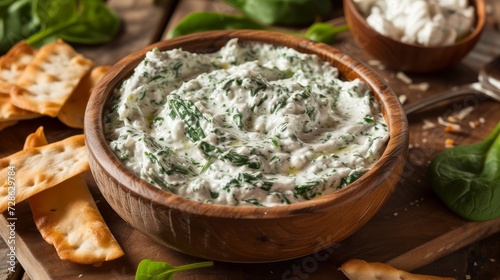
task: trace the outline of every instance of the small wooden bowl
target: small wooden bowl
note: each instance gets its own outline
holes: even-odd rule
[[[120,216],[134,227],[164,246],[190,255],[213,260],[232,262],[266,262],[290,259],[312,254],[346,238],[366,223],[377,211],[391,194],[402,173],[408,151],[408,125],[406,116],[396,96],[381,78],[354,59],[327,45],[295,37],[263,31],[238,30],[234,31],[217,31],[185,36],[151,45],[129,55],[114,65],[96,87],[87,107],[85,122],[86,141],[91,169],[100,190],[107,201]],[[112,152],[103,134],[103,113],[114,90],[120,82],[127,78],[149,50],[156,47],[162,50],[178,48],[194,52],[214,52],[232,38],[239,38],[239,42],[261,42],[294,48],[300,52],[316,54],[338,68],[343,77],[349,80],[359,78],[368,83],[381,106],[390,134],[390,139],[381,158],[371,170],[349,186],[334,193],[291,205],[267,208],[261,207],[238,207],[207,204],[188,200],[157,188],[131,173]]]
[[[484,0],[472,0],[472,4],[475,6],[476,14],[476,23],[474,29],[469,35],[450,46],[441,46],[429,47],[413,44],[406,44],[381,34],[368,25],[365,16],[360,13],[352,0],[344,0],[343,3],[346,20],[350,28],[352,34],[358,46],[388,67],[404,71],[420,73],[432,72],[445,69],[459,62],[477,43],[484,28],[486,18],[485,5]]]

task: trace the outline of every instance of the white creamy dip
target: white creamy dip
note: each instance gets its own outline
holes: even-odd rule
[[[368,24],[378,32],[384,35],[406,43],[417,44],[428,46],[444,46],[453,44],[460,38],[464,37],[472,31],[475,20],[475,11],[474,7],[469,5],[467,0],[354,0],[361,12],[366,15]]]
[[[337,190],[354,181],[369,169],[381,156],[388,138],[387,127],[369,87],[359,80],[343,81],[338,78],[338,70],[315,56],[301,53],[292,49],[264,44],[247,44],[240,46],[234,38],[218,52],[207,54],[195,54],[178,49],[163,52],[157,49],[151,50],[136,68],[133,74],[118,87],[104,119],[106,137],[115,153],[127,167],[143,179],[160,188],[195,201],[226,205],[276,206],[307,200]]]

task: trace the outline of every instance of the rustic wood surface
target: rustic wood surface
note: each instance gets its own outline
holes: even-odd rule
[[[410,126],[410,153],[404,174],[395,192],[387,203],[369,223],[351,237],[327,249],[306,257],[277,263],[245,265],[218,263],[212,268],[192,271],[177,275],[176,279],[345,279],[336,269],[342,261],[352,257],[362,258],[371,261],[383,261],[414,272],[456,277],[456,279],[500,279],[500,219],[482,223],[472,223],[462,220],[444,207],[432,192],[426,178],[426,169],[430,160],[439,152],[445,149],[444,144],[445,139],[453,139],[456,145],[476,142],[482,140],[500,119],[500,105],[492,101],[469,98],[459,98],[409,116]],[[125,257],[97,268],[77,265],[60,261],[52,247],[44,242],[34,227],[28,205],[22,202],[16,209],[17,220],[16,231],[17,257],[27,272],[25,279],[133,279],[136,264],[143,258],[164,260],[177,265],[192,262],[196,259],[160,247],[143,235],[134,230],[116,215],[105,202],[93,184],[91,176],[87,176],[96,200],[112,231],[125,249]],[[117,1],[108,1],[120,14],[124,22],[124,29],[116,41],[105,46],[89,47],[76,46],[80,51],[95,60],[97,64],[111,64],[130,52],[164,37],[167,31],[188,13],[195,10],[209,10],[221,12],[232,12],[230,7],[214,0],[152,1]],[[489,0],[487,9],[489,13],[487,27],[478,45],[461,63],[445,71],[431,74],[408,75],[415,84],[426,82],[431,86],[427,91],[413,89],[396,76],[397,71],[373,65],[374,70],[387,80],[398,95],[407,97],[408,104],[433,95],[449,88],[477,80],[477,72],[481,66],[493,57],[500,54],[499,1]],[[50,142],[82,131],[67,128],[55,119],[44,118],[31,121],[24,121],[0,132],[0,157],[21,150],[25,136],[44,124]],[[467,106],[473,106],[473,112],[461,122],[462,131],[458,133],[446,133],[440,124],[432,129],[423,129],[424,119],[436,124],[437,117],[447,117]],[[340,36],[334,45],[346,53],[367,63],[371,63],[374,58],[365,53],[356,46],[348,32]],[[4,239],[9,234],[5,226],[6,220],[1,216],[0,233]],[[476,121],[482,118],[484,122],[473,128],[468,125],[468,121]],[[333,18],[342,15],[339,8]],[[335,1],[337,8],[341,1]],[[9,279],[19,279],[18,275]]]

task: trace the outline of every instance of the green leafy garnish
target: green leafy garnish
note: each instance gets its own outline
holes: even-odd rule
[[[346,25],[338,26],[334,26],[331,24],[323,22],[315,23],[309,27],[304,36],[309,39],[314,41],[326,43],[331,44],[335,41],[338,34],[349,30],[349,27]]]
[[[288,25],[301,26],[310,24],[319,18],[326,18],[331,13],[333,6],[331,0],[223,0],[230,4],[249,17],[260,23],[267,25]]]
[[[246,29],[276,31],[282,32],[320,42],[329,44],[335,41],[337,34],[348,30],[348,25],[337,26],[324,22],[313,23],[306,32],[293,32],[275,28],[270,24],[280,24],[280,20],[270,20],[271,14],[276,13],[274,17],[290,21],[285,24],[296,24],[305,19],[309,23],[313,21],[303,15],[310,12],[311,14],[322,13],[329,9],[319,9],[323,5],[330,5],[319,2],[331,2],[329,1],[307,0],[275,0],[271,1],[265,0],[260,1],[230,0],[229,2],[242,12],[244,15],[234,15],[211,12],[198,12],[190,13],[168,32],[167,38],[171,38],[192,33],[214,30],[225,30]],[[269,9],[265,7],[275,5],[285,5],[283,6],[276,6],[276,9]],[[255,6],[256,2],[262,2],[262,6]],[[293,16],[293,14],[299,14],[299,16]],[[304,4],[307,8],[303,8]],[[257,13],[257,10],[262,11]],[[263,19],[265,17],[270,19]]]
[[[33,16],[32,0],[5,0],[0,2],[0,52],[3,53],[7,52],[11,47],[19,41],[37,32],[40,28],[40,23],[37,17]]]
[[[172,119],[179,118],[185,122],[186,126],[186,134],[193,142],[197,142],[205,137],[205,133],[200,125],[200,120],[202,120],[203,116],[194,103],[190,100],[176,99],[173,98],[168,101],[168,103],[170,110],[169,114]]]
[[[154,261],[147,259],[143,259],[139,264],[136,273],[135,280],[172,280],[175,273],[188,270],[205,267],[214,266],[212,261],[201,262],[179,266],[175,266],[171,265],[166,262]]]
[[[246,29],[252,29],[259,30],[266,29],[266,27],[257,23],[254,21],[244,16],[223,14],[222,13],[208,12],[194,12],[189,14],[185,17],[167,34],[167,38],[171,38],[193,33],[214,30],[223,30]]]
[[[22,0],[20,1],[11,0],[0,2],[0,32],[1,36],[0,45],[0,51],[5,52],[15,44],[21,40],[25,39],[28,44],[38,47],[55,39],[60,38],[69,43],[92,44],[98,44],[110,41],[114,38],[120,29],[121,21],[117,14],[106,6],[105,2],[101,0],[78,0],[56,1],[32,0]]]
[[[430,164],[428,175],[434,191],[443,202],[454,212],[464,218],[473,221],[484,221],[494,219],[500,216],[500,121],[496,127],[488,136],[485,140],[479,143],[468,145],[457,146],[444,151],[437,155]]]

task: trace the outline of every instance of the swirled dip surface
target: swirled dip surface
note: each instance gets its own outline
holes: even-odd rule
[[[226,205],[245,205],[272,206],[288,204],[310,199],[339,189],[354,181],[370,168],[382,153],[388,138],[387,127],[369,88],[360,80],[340,81],[336,68],[312,55],[299,53],[292,49],[263,44],[248,44],[241,46],[233,39],[218,52],[207,54],[190,53],[179,49],[162,52],[157,49],[151,50],[137,67],[131,77],[123,82],[116,90],[104,120],[107,139],[111,147],[124,164],[141,178],[162,189],[196,201]]]

